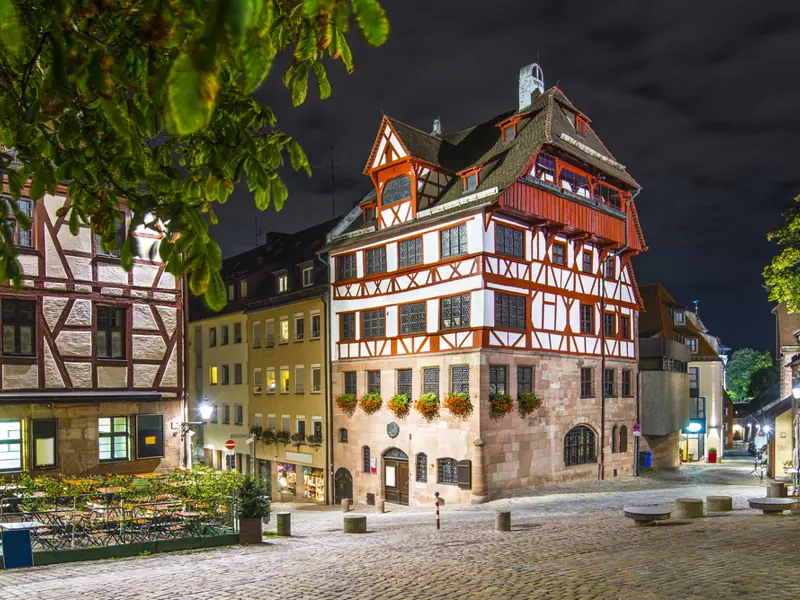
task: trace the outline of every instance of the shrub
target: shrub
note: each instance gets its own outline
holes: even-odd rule
[[[306,438],[305,434],[297,432],[293,434],[290,437],[292,444],[298,446],[302,444],[306,442]]]
[[[306,439],[307,444],[312,447],[319,447],[322,445],[323,439],[321,435],[309,435]]]
[[[343,394],[336,398],[336,403],[339,408],[346,416],[351,417],[354,413],[358,404],[356,396],[353,394]]]
[[[440,405],[440,400],[437,394],[431,392],[423,394],[414,402],[414,407],[417,411],[426,421],[430,422],[439,417]]]
[[[291,438],[290,432],[286,431],[277,431],[275,436],[275,440],[277,443],[281,443],[285,444],[290,442]]]
[[[382,399],[380,393],[366,393],[359,401],[359,406],[366,415],[373,415],[382,408]]]
[[[709,447],[708,453],[717,453],[717,448],[715,447]]]
[[[513,410],[513,402],[511,396],[504,392],[497,392],[490,396],[490,417],[494,419],[500,419]]]
[[[410,403],[406,394],[396,394],[387,402],[387,408],[399,419],[405,419],[408,415],[410,411]]]
[[[467,393],[459,392],[450,392],[443,402],[444,408],[448,410],[455,418],[462,419],[467,419],[473,414],[473,406]]]
[[[528,416],[541,406],[542,402],[540,398],[533,392],[520,392],[518,399],[518,413],[520,417],[524,418]]]
[[[260,437],[261,441],[266,444],[272,444],[276,443],[277,439],[277,431],[272,428],[268,428],[263,430]]]
[[[268,491],[265,482],[251,474],[247,474],[239,486],[238,491],[238,497],[237,514],[240,519],[252,518],[268,518],[270,514],[270,505],[268,497]]]

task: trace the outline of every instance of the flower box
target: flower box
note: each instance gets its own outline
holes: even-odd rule
[[[474,408],[467,393],[461,392],[452,392],[448,394],[443,403],[444,408],[448,410],[455,418],[466,420],[472,415]]]
[[[417,399],[414,404],[415,409],[426,421],[430,422],[439,417],[440,405],[440,400],[437,394],[429,392],[424,394]]]
[[[387,408],[399,419],[405,419],[408,415],[410,411],[410,403],[406,394],[396,394],[387,402]]]
[[[346,416],[351,417],[354,413],[358,404],[355,394],[343,394],[336,398],[336,403],[338,407]]]
[[[372,415],[379,411],[382,406],[382,399],[380,393],[366,393],[359,401],[359,406],[365,414]]]
[[[525,418],[527,417],[540,407],[542,403],[541,399],[534,392],[520,392],[517,403],[518,413],[520,417]]]
[[[511,397],[507,393],[501,392],[497,392],[490,396],[490,417],[494,419],[501,419],[513,410],[514,404]]]

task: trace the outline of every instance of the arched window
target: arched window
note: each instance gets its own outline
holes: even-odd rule
[[[620,428],[619,439],[619,452],[627,452],[627,445],[628,441],[627,426],[623,424]]]
[[[370,456],[370,448],[367,446],[362,446],[362,468],[364,473],[371,473]]]
[[[424,453],[418,453],[416,457],[416,482],[427,482],[427,455]]]
[[[406,175],[402,175],[389,180],[384,186],[381,198],[381,205],[385,206],[411,197],[411,179]]]
[[[612,428],[611,435],[611,452],[616,454],[617,450],[617,445],[616,441],[617,437],[617,427],[615,424]]]
[[[340,428],[339,431],[339,442],[342,443],[347,443],[348,441],[348,430],[345,428]]]
[[[596,463],[595,435],[593,431],[585,426],[577,426],[570,430],[566,435],[564,439],[564,457],[565,467],[573,466],[592,463]]]
[[[437,460],[437,482],[441,484],[456,485],[458,484],[457,468],[458,464],[456,460],[451,458],[442,458]]]

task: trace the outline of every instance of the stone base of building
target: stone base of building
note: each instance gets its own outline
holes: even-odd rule
[[[652,467],[657,469],[660,468],[676,468],[680,466],[681,462],[680,444],[681,438],[681,431],[677,431],[665,436],[643,436],[641,439],[640,451],[645,452],[652,452]]]

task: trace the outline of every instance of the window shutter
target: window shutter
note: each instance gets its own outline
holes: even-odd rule
[[[457,469],[457,473],[458,487],[466,489],[471,489],[471,469],[472,465],[470,460],[463,460],[458,462]]]

